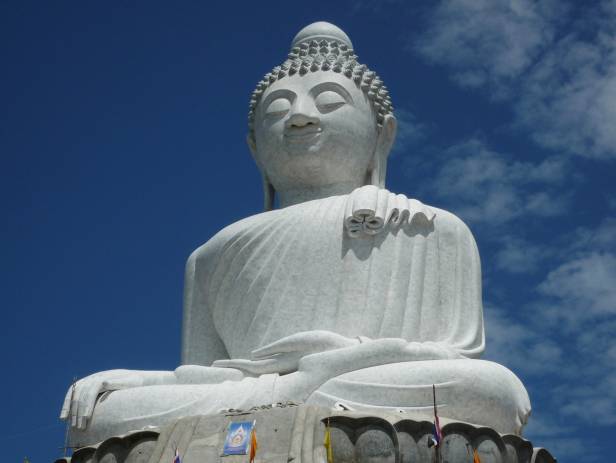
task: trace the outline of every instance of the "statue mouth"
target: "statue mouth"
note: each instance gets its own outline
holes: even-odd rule
[[[297,128],[286,131],[284,134],[284,137],[288,142],[296,144],[302,144],[314,142],[319,137],[322,130],[321,128]]]

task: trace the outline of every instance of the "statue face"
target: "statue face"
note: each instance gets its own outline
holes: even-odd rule
[[[371,103],[363,92],[355,86],[354,82],[346,77],[333,72],[311,72],[303,76],[295,75],[276,81],[264,93],[256,109],[254,128],[255,142],[253,153],[257,163],[277,191],[295,188],[318,187],[350,182],[362,186],[373,161],[378,135],[376,120]]]

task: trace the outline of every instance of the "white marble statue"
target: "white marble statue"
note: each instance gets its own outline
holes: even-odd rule
[[[331,24],[320,22],[308,26],[296,35],[287,61],[267,74],[254,92],[250,107],[248,144],[263,178],[266,211],[228,226],[192,253],[188,260],[185,281],[182,366],[170,372],[115,370],[98,373],[81,380],[67,394],[61,416],[71,421],[73,445],[85,445],[131,430],[165,424],[179,417],[290,400],[360,410],[386,409],[421,415],[432,408],[432,384],[436,384],[440,413],[443,417],[491,427],[502,433],[520,433],[531,410],[527,392],[514,374],[498,364],[477,359],[484,349],[480,262],[476,244],[468,228],[455,215],[384,190],[387,157],[395,137],[396,124],[387,90],[376,74],[358,62],[347,34]]]

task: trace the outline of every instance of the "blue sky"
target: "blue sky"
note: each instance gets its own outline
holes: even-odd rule
[[[591,2],[511,0],[391,1],[320,2],[198,2],[167,3],[3,2],[0,6],[0,46],[2,61],[0,145],[0,206],[2,213],[2,317],[0,343],[5,374],[0,389],[4,403],[0,439],[5,461],[49,462],[59,455],[65,427],[56,419],[70,379],[113,368],[172,370],[179,363],[183,267],[188,254],[224,226],[261,210],[260,178],[244,143],[249,94],[263,74],[283,61],[294,33],[310,22],[327,19],[349,33],[360,60],[378,72],[390,90],[400,125],[399,138],[388,167],[388,188],[459,214],[475,234],[482,257],[488,357],[513,369],[528,387],[534,411],[526,435],[536,445],[548,447],[560,462],[599,461],[616,451],[613,434],[616,429],[616,88],[616,1]]]

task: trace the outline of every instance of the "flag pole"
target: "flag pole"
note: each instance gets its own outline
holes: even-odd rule
[[[435,384],[433,384],[433,400],[434,410],[435,418],[437,415],[436,396],[435,388]]]
[[[437,414],[436,395],[435,384],[433,384],[433,397],[434,417],[435,421],[434,423],[435,429],[435,433],[437,429]],[[441,442],[439,441],[437,445],[435,447],[435,459],[436,463],[440,463],[440,448]]]

